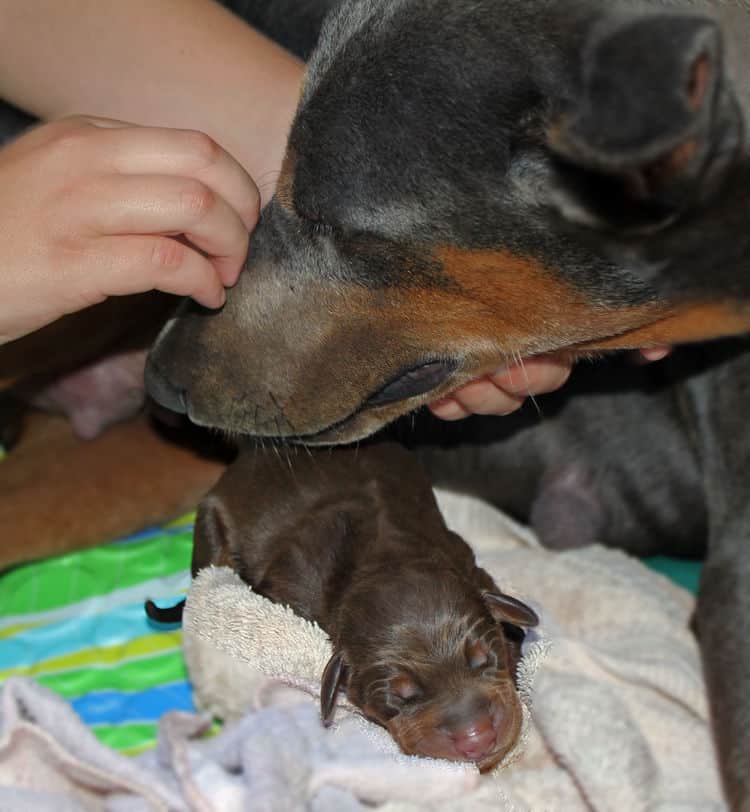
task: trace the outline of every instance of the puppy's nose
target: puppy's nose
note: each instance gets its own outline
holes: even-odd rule
[[[170,410],[179,414],[187,414],[187,404],[184,390],[175,387],[149,357],[146,364],[144,378],[147,391],[156,402]]]
[[[453,731],[452,736],[454,745],[457,751],[470,761],[478,761],[492,751],[496,744],[497,734],[492,718],[487,714]]]

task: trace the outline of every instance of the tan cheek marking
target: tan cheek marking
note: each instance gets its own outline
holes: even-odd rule
[[[750,331],[750,309],[734,302],[716,302],[687,305],[661,319],[614,337],[597,339],[578,346],[588,349],[633,348],[693,342],[736,335]]]
[[[705,100],[706,91],[710,83],[712,68],[711,62],[707,54],[703,52],[695,61],[691,69],[691,74],[687,89],[690,108],[697,113]]]
[[[293,201],[294,189],[293,178],[294,180],[294,169],[297,157],[295,151],[292,147],[288,147],[282,163],[280,174],[277,181],[275,196],[281,206],[291,213],[294,213],[294,205]]]
[[[402,333],[411,326],[415,341],[424,340],[440,347],[473,339],[492,340],[500,351],[532,353],[571,347],[586,349],[621,349],[672,343],[682,343],[744,333],[750,330],[750,310],[733,303],[705,303],[680,306],[657,302],[631,306],[607,307],[595,303],[533,259],[503,251],[474,251],[445,247],[436,252],[445,274],[457,284],[458,292],[435,288],[400,291],[381,312],[385,326],[391,317]]]
[[[558,151],[563,151],[559,148],[562,142],[562,134],[569,121],[569,115],[561,115],[549,123],[546,136],[547,143],[554,149]]]
[[[372,361],[377,374],[392,375],[394,366],[411,364],[420,352],[461,352],[474,376],[497,366],[499,355],[530,355],[562,349],[585,352],[688,342],[750,331],[750,311],[728,303],[704,304],[679,307],[660,302],[628,307],[609,308],[596,304],[534,260],[502,251],[469,251],[445,247],[438,252],[445,274],[456,283],[454,290],[435,287],[381,288],[347,287],[346,296],[324,297],[325,310],[332,315],[336,330],[335,344],[343,354],[350,350],[361,352],[359,341],[376,342],[382,351]],[[352,394],[353,402],[363,394],[357,391]]]
[[[666,308],[659,304],[647,304],[630,307],[610,308],[595,304],[532,258],[516,255],[506,251],[475,251],[444,247],[436,253],[445,274],[457,284],[458,292],[435,289],[408,292],[399,308],[401,320],[408,324],[426,322],[435,329],[427,328],[443,344],[452,340],[479,337],[493,340],[500,349],[507,351],[536,352],[562,347],[599,337],[620,334],[663,316]]]
[[[291,213],[294,213],[293,196],[293,188],[294,168],[296,163],[297,157],[295,150],[288,144],[287,147],[277,182],[275,195],[278,201],[281,205]],[[304,96],[309,76],[309,71],[305,69],[302,76],[300,84],[297,107],[298,109]]]
[[[301,80],[299,93],[298,100],[298,107],[306,93],[309,80],[309,70],[307,66],[305,66]]]
[[[693,158],[699,146],[695,140],[688,140],[679,145],[660,159],[649,165],[645,169],[649,177],[657,182],[662,181],[669,180],[679,175],[688,165]]]

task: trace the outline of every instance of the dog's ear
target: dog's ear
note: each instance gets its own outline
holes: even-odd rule
[[[539,623],[539,618],[535,611],[521,601],[517,599],[500,592],[484,591],[482,596],[493,618],[498,622],[506,623],[523,628],[536,627]]]
[[[321,717],[325,726],[331,725],[335,704],[336,696],[340,688],[346,679],[346,664],[343,652],[337,650],[329,660],[325,668],[321,679],[320,706]]]
[[[554,202],[569,220],[591,226],[651,230],[667,225],[681,209],[710,194],[741,142],[741,114],[725,73],[722,36],[717,24],[704,16],[661,13],[607,18],[595,25],[582,52],[578,79],[580,84],[560,114],[553,117],[548,134],[549,147],[558,160],[559,185],[554,194]]]
[[[197,575],[198,571],[210,565],[232,565],[231,550],[235,547],[237,532],[235,524],[229,511],[221,498],[214,494],[209,494],[200,504],[197,512],[194,533],[194,540],[191,569],[193,578]]]

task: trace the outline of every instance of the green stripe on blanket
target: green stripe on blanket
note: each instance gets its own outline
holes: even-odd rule
[[[133,661],[125,661],[113,665],[104,672],[99,674],[89,667],[55,674],[44,674],[36,677],[36,681],[66,698],[73,698],[93,690],[102,689],[124,691],[139,691],[165,684],[187,679],[187,673],[180,649],[176,648],[167,654]],[[177,637],[178,647],[181,642],[181,634]]]
[[[18,567],[2,577],[3,589],[0,598],[0,617],[26,615],[26,622],[33,623],[36,619],[33,615],[106,594],[115,586],[119,589],[141,583],[154,577],[162,577],[185,570],[189,566],[192,550],[192,527],[183,527],[179,529],[167,529],[137,541],[113,544],[58,556],[44,561]],[[33,568],[33,578],[29,579],[29,568]]]
[[[117,750],[122,751],[127,754],[134,755],[152,747],[156,739],[158,727],[156,723],[131,723],[133,724],[110,725],[100,725],[92,726],[92,731],[102,743]]]

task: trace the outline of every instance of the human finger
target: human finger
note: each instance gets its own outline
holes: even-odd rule
[[[471,413],[460,404],[452,394],[430,404],[428,408],[438,418],[448,421],[454,421],[468,417]]]
[[[487,377],[499,388],[510,395],[523,396],[544,394],[560,388],[569,378],[571,371],[571,365],[568,361],[551,356],[540,356],[530,358],[506,368],[501,369]]]
[[[78,269],[79,277],[78,288],[85,301],[72,303],[72,310],[100,301],[109,296],[146,292],[153,289],[180,296],[189,296],[208,308],[218,308],[225,302],[225,290],[221,279],[211,262],[194,248],[175,239],[160,235],[126,235],[101,237],[94,240],[86,252],[86,266]]]
[[[207,185],[190,178],[170,176],[109,175],[91,180],[85,187],[76,189],[75,216],[89,233],[97,236],[135,234],[184,234],[188,241],[205,254],[214,266],[225,285],[233,285],[246,258],[249,238],[247,230],[236,211]]]
[[[111,170],[124,174],[145,175],[154,174],[193,177],[205,184],[235,209],[248,231],[253,231],[259,215],[260,195],[255,183],[239,162],[209,136],[198,131],[136,126],[131,128],[113,127],[101,138],[98,147],[102,152],[102,159],[110,162]]]

